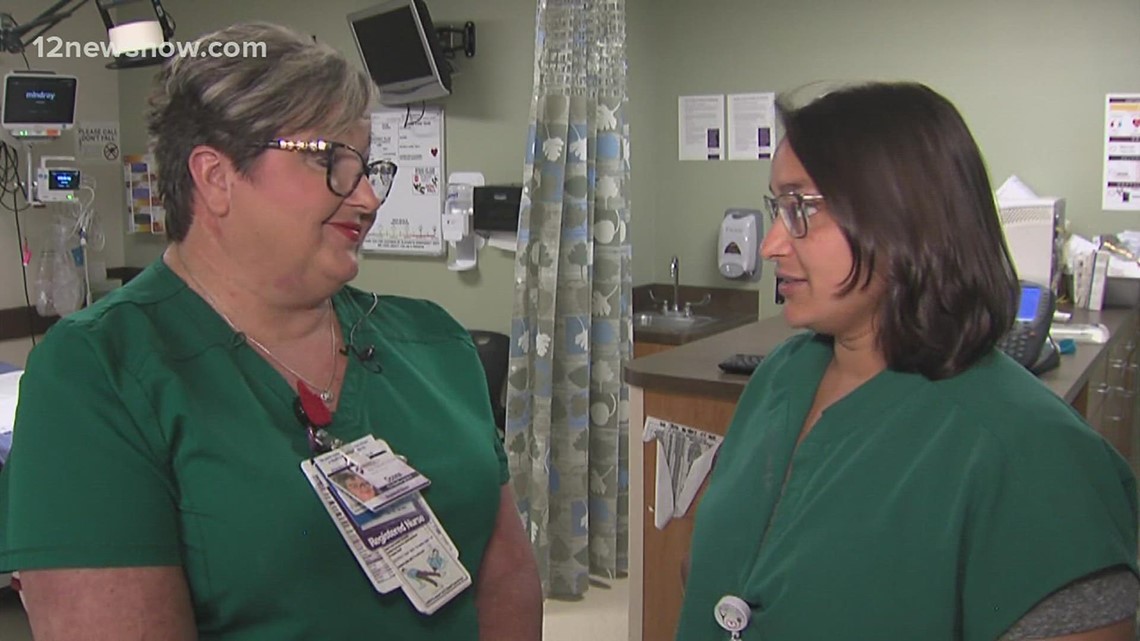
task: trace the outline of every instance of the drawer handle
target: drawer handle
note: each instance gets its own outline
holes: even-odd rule
[[[1110,388],[1108,383],[1101,383],[1095,388],[1095,393],[1103,395],[1110,393]]]

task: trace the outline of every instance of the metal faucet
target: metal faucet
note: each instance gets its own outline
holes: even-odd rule
[[[673,287],[673,299],[671,305],[668,299],[662,300],[658,299],[651,288],[648,292],[649,298],[655,303],[662,303],[662,314],[668,315],[675,314],[682,314],[686,317],[691,317],[694,308],[708,305],[711,301],[711,294],[706,292],[699,302],[688,302],[681,306],[679,291],[679,260],[678,256],[673,256],[670,263],[670,275]]]
[[[680,312],[679,291],[679,258],[675,255],[671,258],[670,269],[670,274],[673,284],[673,312]]]

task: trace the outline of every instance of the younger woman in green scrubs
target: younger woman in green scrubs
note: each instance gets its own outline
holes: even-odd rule
[[[954,105],[925,86],[899,83],[846,87],[798,108],[780,105],[786,132],[773,160],[767,205],[772,221],[760,253],[774,264],[787,322],[807,330],[774,350],[757,370],[741,398],[697,515],[678,641],[760,640],[966,640],[1049,638],[1130,641],[1137,604],[1137,509],[1135,480],[1125,461],[1068,405],[994,345],[1012,325],[1019,286],[1004,240],[982,156]]]

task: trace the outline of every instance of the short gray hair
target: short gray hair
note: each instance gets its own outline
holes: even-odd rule
[[[320,128],[334,132],[346,131],[366,115],[376,96],[376,87],[365,71],[353,67],[338,50],[282,26],[261,22],[236,24],[198,39],[203,53],[214,43],[213,51],[230,51],[233,45],[223,50],[224,43],[265,43],[258,57],[177,57],[167,62],[157,79],[158,85],[148,104],[147,125],[151,148],[158,166],[158,189],[166,214],[168,239],[177,242],[184,239],[192,223],[193,180],[187,162],[191,152],[198,145],[210,145],[228,156],[244,174],[264,150],[257,148],[258,144],[307,130]]]

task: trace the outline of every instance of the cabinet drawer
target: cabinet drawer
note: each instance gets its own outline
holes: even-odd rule
[[[1108,379],[1107,358],[1101,358],[1091,366],[1087,384],[1087,398],[1086,417],[1092,424],[1092,417],[1097,414],[1107,398],[1111,393],[1111,386]]]

